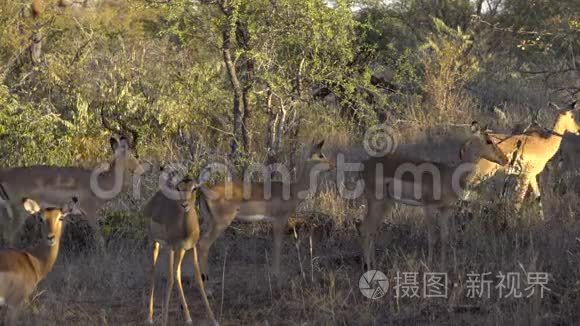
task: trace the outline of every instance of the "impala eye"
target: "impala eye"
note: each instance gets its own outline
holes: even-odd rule
[[[494,143],[490,140],[488,140],[485,142],[489,145],[492,145]]]

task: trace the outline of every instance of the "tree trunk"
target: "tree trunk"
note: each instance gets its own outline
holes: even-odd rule
[[[280,105],[280,109],[277,114],[278,116],[276,120],[277,120],[275,146],[277,153],[282,148],[283,138],[285,134],[286,127],[286,123],[288,110],[282,102]]]
[[[229,78],[233,88],[234,93],[233,96],[233,131],[234,137],[232,140],[230,147],[230,157],[236,157],[239,145],[244,143],[243,138],[243,121],[242,116],[243,104],[242,100],[243,94],[241,85],[237,73],[236,68],[231,55],[231,43],[229,30],[225,30],[223,33],[223,46],[222,51]]]
[[[242,140],[244,147],[244,152],[249,152],[252,144],[252,139],[248,130],[248,122],[250,118],[251,114],[250,106],[248,97],[250,92],[250,87],[248,82],[246,80],[246,84],[242,92],[242,101],[244,105],[244,111],[242,117]]]
[[[267,155],[265,164],[267,165],[275,163],[275,158],[277,150],[275,148],[276,135],[278,114],[275,113],[272,104],[272,94],[271,90],[268,90],[267,103],[267,108],[268,120],[267,127],[266,144]]]
[[[251,138],[248,127],[249,119],[251,115],[251,107],[249,101],[249,95],[251,90],[252,80],[254,77],[254,60],[246,55],[244,55],[243,62],[245,70],[242,74],[242,83],[243,87],[242,94],[243,107],[242,128],[242,135],[244,150],[249,153],[251,146]],[[250,51],[250,37],[248,27],[241,21],[239,19],[236,23],[236,37],[237,43],[246,53]]]

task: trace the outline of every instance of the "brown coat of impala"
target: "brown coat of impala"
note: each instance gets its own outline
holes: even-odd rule
[[[364,168],[362,173],[364,184],[364,192],[367,202],[367,212],[366,217],[359,228],[361,235],[361,244],[365,269],[376,266],[375,249],[375,238],[386,213],[391,210],[395,202],[413,206],[423,207],[425,213],[428,230],[428,261],[432,262],[434,244],[436,240],[435,225],[438,221],[440,231],[441,253],[441,263],[444,267],[446,263],[446,246],[448,239],[448,220],[457,202],[461,197],[474,167],[474,163],[482,157],[502,165],[507,164],[509,160],[492,141],[489,135],[480,131],[475,122],[472,127],[473,136],[463,144],[460,150],[460,157],[463,163],[456,165],[449,165],[437,162],[423,161],[403,156],[391,155],[369,159],[363,162]]]
[[[42,238],[37,245],[27,250],[7,249],[0,250],[0,305],[5,305],[9,308],[8,315],[9,324],[15,324],[18,311],[35,289],[37,285],[52,269],[58,255],[63,226],[63,218],[70,213],[79,213],[77,205],[77,199],[73,198],[71,202],[61,208],[55,208],[51,207],[41,208],[38,203],[31,199],[23,199],[23,207],[31,214],[38,214],[42,222]]]
[[[149,236],[153,244],[153,248],[151,276],[151,289],[149,301],[148,323],[153,324],[155,277],[155,269],[161,243],[169,248],[169,275],[162,315],[162,324],[167,326],[170,300],[175,279],[176,280],[185,319],[187,324],[192,324],[192,321],[181,281],[181,265],[186,251],[191,250],[195,273],[195,278],[204,301],[208,315],[214,324],[218,325],[209,303],[201,276],[196,245],[200,235],[200,228],[196,208],[197,186],[195,182],[189,179],[185,179],[178,183],[172,194],[177,198],[171,200],[160,190],[153,196],[143,209],[144,216],[150,220],[149,229]]]
[[[77,197],[84,215],[90,225],[94,230],[96,236],[100,236],[97,213],[103,203],[121,191],[124,185],[128,183],[129,177],[133,172],[139,174],[143,173],[143,169],[130,151],[128,142],[125,138],[117,139],[111,137],[110,142],[114,157],[108,169],[103,169],[97,174],[93,170],[74,167],[36,166],[0,169],[0,179],[11,199],[27,197],[34,198],[40,202],[51,203],[57,205],[62,205],[68,202],[71,197]],[[20,203],[10,202],[15,208]],[[8,216],[13,221],[17,216]],[[93,183],[91,180],[93,175],[95,179]]]
[[[574,113],[580,110],[580,106],[574,102],[569,109],[559,110],[551,133],[543,133],[535,131],[529,133],[514,135],[492,134],[492,138],[497,144],[502,152],[509,157],[516,154],[515,166],[518,167],[517,171],[513,169],[506,169],[507,166],[501,166],[484,158],[480,159],[477,163],[476,171],[469,180],[470,184],[474,186],[493,175],[499,171],[504,171],[511,174],[517,174],[517,186],[514,201],[516,208],[520,208],[529,188],[537,200],[541,195],[537,179],[539,174],[543,171],[547,163],[552,159],[559,149],[565,134],[570,133],[578,135],[580,132],[580,126],[575,118]]]
[[[304,167],[295,182],[272,181],[267,183],[261,182],[246,182],[236,181],[221,183],[209,188],[202,187],[203,194],[199,199],[200,210],[203,220],[208,222],[208,230],[204,232],[199,243],[200,261],[204,279],[208,278],[208,255],[211,246],[219,236],[236,218],[250,222],[263,221],[270,221],[273,226],[273,259],[272,266],[274,274],[279,274],[280,266],[280,255],[284,228],[287,224],[289,216],[294,212],[299,204],[313,189],[317,182],[318,173],[328,169],[332,166],[332,162],[328,160],[322,152],[324,140],[311,148],[308,158],[304,163]]]

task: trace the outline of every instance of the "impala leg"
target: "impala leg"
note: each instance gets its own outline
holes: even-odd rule
[[[367,214],[360,227],[361,239],[361,248],[363,255],[363,267],[366,271],[376,266],[375,239],[380,227],[381,222],[382,222],[386,211],[390,209],[391,205],[388,201],[388,199],[371,199],[367,198],[368,207]]]
[[[518,179],[516,188],[514,201],[514,205],[517,211],[520,211],[523,202],[529,186],[530,184],[530,177],[526,176],[519,179]]]
[[[96,243],[97,249],[100,253],[105,251],[105,240],[103,234],[102,234],[100,226],[96,217],[96,215],[92,215],[94,216],[89,216],[87,217],[87,221],[94,235],[94,240]]]
[[[541,197],[540,189],[538,183],[537,176],[536,176],[530,179],[530,187],[534,196],[534,201],[535,199],[538,203],[540,212],[540,216],[541,220],[544,220],[543,208],[542,204]]]
[[[437,214],[437,210],[433,208],[429,207],[424,207],[425,217],[425,221],[427,228],[428,249],[427,260],[428,264],[431,265],[433,264],[433,257],[434,247],[437,240],[436,223]]]
[[[185,254],[185,250],[180,248],[175,253],[177,257],[174,263],[174,272],[175,278],[179,292],[180,297],[186,323],[188,324],[192,324],[192,320],[187,303],[182,284],[181,275],[181,265]]]
[[[6,325],[11,326],[16,326],[17,324],[19,313],[20,307],[18,306],[12,306],[8,305],[7,307],[6,318]]]
[[[195,279],[197,283],[198,287],[203,299],[207,312],[209,317],[215,325],[218,325],[208,300],[203,280],[202,279],[201,274],[198,257],[197,248],[194,246],[192,250],[192,256],[195,273]]]
[[[272,271],[275,276],[278,276],[280,272],[280,260],[284,230],[286,228],[288,219],[289,218],[285,217],[280,219],[275,219],[272,224],[273,224],[273,258]]]
[[[96,240],[97,250],[104,253],[105,245],[105,240],[98,222],[98,210],[99,206],[98,203],[93,200],[85,200],[81,202],[81,209],[84,215],[84,217],[87,221],[94,235],[94,242]]]
[[[168,313],[170,306],[170,301],[174,283],[174,270],[175,252],[172,247],[169,253],[168,276],[166,294],[163,310],[162,323],[163,326],[166,326],[168,322]]]
[[[453,208],[449,207],[440,207],[439,210],[439,215],[437,219],[439,225],[440,237],[440,244],[441,248],[440,255],[440,264],[445,271],[447,267],[447,252],[449,244],[449,219],[453,212]]]
[[[155,277],[155,269],[159,253],[159,243],[154,241],[152,251],[152,264],[150,272],[150,290],[149,307],[149,311],[147,323],[149,324],[153,324],[154,304]]]
[[[223,220],[225,222],[221,223],[215,221],[211,219],[208,225],[208,229],[202,236],[198,244],[198,248],[200,256],[200,261],[202,274],[201,274],[203,281],[207,281],[209,276],[208,271],[208,259],[209,251],[212,245],[226,228],[230,225],[232,221],[236,214],[232,212],[232,216],[227,218]]]

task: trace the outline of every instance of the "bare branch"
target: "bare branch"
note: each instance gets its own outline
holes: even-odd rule
[[[118,128],[114,128],[111,124],[107,119],[103,108],[102,107],[100,111],[101,115],[101,120],[103,127],[111,132],[111,133],[116,134],[120,134],[120,130]]]
[[[125,134],[127,132],[131,134],[131,147],[134,149],[136,149],[137,143],[138,145],[139,136],[138,132],[133,128],[128,126],[125,122],[120,119],[119,118],[118,122]]]
[[[107,118],[105,114],[105,110],[101,107],[101,121],[105,129],[109,130],[112,134],[117,134],[131,141],[129,146],[135,150],[138,143],[139,137],[137,130],[129,126],[123,121],[120,119],[115,119],[121,128],[115,128]],[[128,137],[130,133],[131,137]]]

